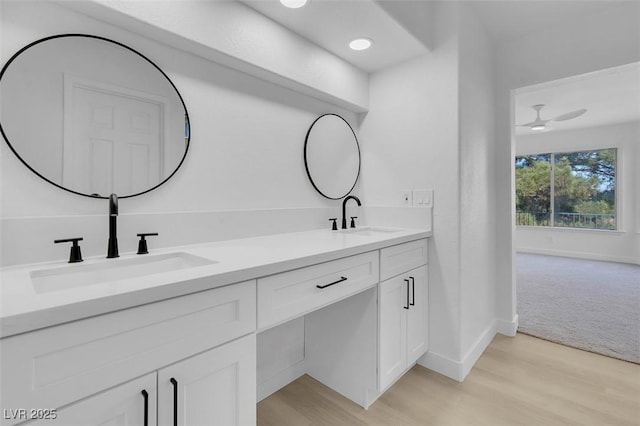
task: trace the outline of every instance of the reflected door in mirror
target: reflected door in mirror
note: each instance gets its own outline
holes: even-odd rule
[[[65,133],[70,136],[64,139],[63,185],[78,192],[104,195],[113,193],[122,194],[138,193],[161,181],[162,171],[162,133],[160,127],[163,120],[164,104],[160,101],[148,98],[143,94],[136,95],[133,91],[114,86],[107,88],[103,85],[93,85],[89,82],[68,81],[71,96],[66,97],[64,117],[70,117],[65,123]]]

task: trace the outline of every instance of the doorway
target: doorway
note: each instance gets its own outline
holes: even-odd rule
[[[513,241],[515,256],[514,262],[520,331],[549,340],[633,362],[640,363],[640,257],[638,251],[640,188],[635,170],[640,161],[640,105],[640,62],[518,89],[513,92],[515,156],[513,164],[515,179],[512,221],[515,225]]]

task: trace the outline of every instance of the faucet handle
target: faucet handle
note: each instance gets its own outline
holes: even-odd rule
[[[137,236],[140,237],[137,254],[139,255],[144,254],[148,254],[148,251],[146,237],[149,236],[158,236],[158,233],[138,233]]]
[[[81,249],[79,245],[78,246],[78,241],[82,241],[84,239],[81,237],[74,238],[53,240],[55,244],[59,243],[72,242],[73,244],[70,250],[70,255],[68,263],[77,263],[83,261],[81,253]]]
[[[358,218],[356,215],[355,217],[351,217],[351,221],[350,226],[352,228],[356,228],[355,222],[356,221],[354,220]]]
[[[338,229],[337,226],[337,218],[330,218],[329,221],[333,221],[332,228],[332,230],[336,231]]]

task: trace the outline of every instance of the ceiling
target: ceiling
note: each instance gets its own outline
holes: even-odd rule
[[[242,0],[243,3],[276,22],[361,69],[369,73],[423,54],[428,51],[427,47],[395,19],[391,17],[387,10],[374,0],[312,0],[302,8],[290,9],[282,6],[278,0]],[[363,51],[353,51],[348,47],[349,41],[361,37],[371,38],[374,43],[370,49]],[[412,10],[421,3],[414,3]],[[399,4],[405,2],[395,1]],[[429,6],[426,2],[423,6]]]
[[[536,118],[535,112],[531,107],[537,104],[545,104],[540,116],[544,120],[583,108],[588,109],[585,114],[572,120],[547,123],[553,131],[557,131],[635,121],[640,121],[640,62],[591,73],[572,77],[522,89],[515,94],[515,118],[516,124],[529,123]],[[541,131],[534,131],[525,127],[516,127],[516,135],[539,134]]]
[[[436,2],[429,0],[310,0],[308,4],[298,9],[290,9],[282,6],[278,0],[240,0],[241,2],[276,22],[361,69],[370,73],[426,53],[431,45],[431,35],[433,24],[433,6]],[[521,37],[548,28],[560,26],[575,16],[599,13],[620,3],[620,0],[575,1],[567,0],[466,0],[485,27],[490,37],[495,41],[503,41]],[[352,51],[347,44],[356,37],[367,37],[374,40],[373,47],[365,51]]]
[[[579,1],[565,0],[472,0],[466,2],[472,7],[476,15],[481,21],[492,39],[496,41],[502,41],[521,37],[548,28],[560,26],[572,17],[597,13],[613,6],[620,1],[616,0]]]
[[[278,0],[240,0],[247,6],[361,69],[370,73],[426,53],[432,45],[430,36],[433,24],[433,0],[310,0],[306,6],[295,10],[283,7]],[[636,65],[556,81],[520,90],[516,97],[516,123],[527,123],[536,119],[532,105],[546,104],[540,113],[543,120],[583,108],[589,109],[584,115],[573,120],[548,124],[556,131],[630,121],[640,120],[640,68]],[[618,6],[622,2],[615,0],[579,1],[563,0],[466,0],[495,43],[519,38],[548,28],[559,27],[578,16],[603,13],[606,9]],[[348,48],[348,42],[357,37],[367,37],[374,40],[373,48],[363,51],[354,51]],[[526,128],[516,127],[518,135],[536,132]]]

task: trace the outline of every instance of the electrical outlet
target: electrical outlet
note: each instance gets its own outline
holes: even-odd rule
[[[411,206],[412,204],[412,191],[410,190],[405,190],[401,191],[401,204],[405,206]]]

